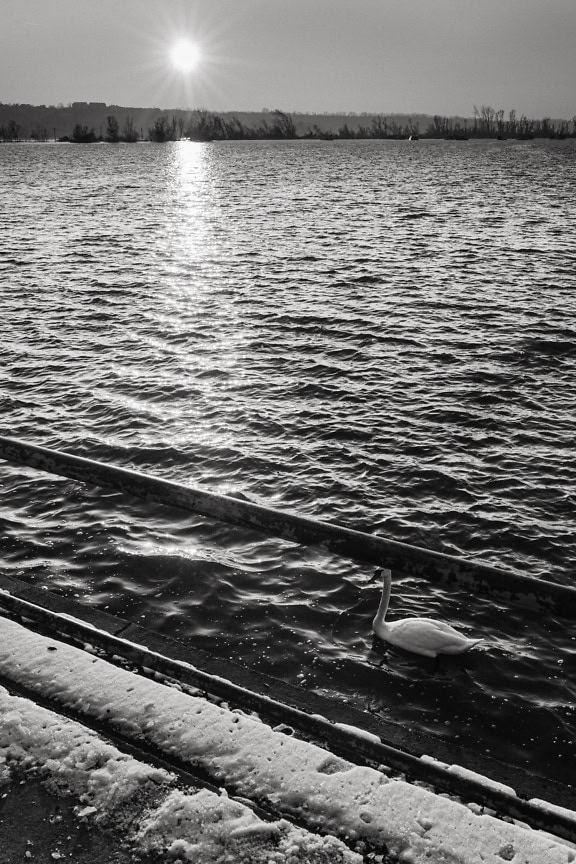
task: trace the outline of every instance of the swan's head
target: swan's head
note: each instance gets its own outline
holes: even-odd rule
[[[369,579],[367,584],[371,584],[378,580],[379,581],[381,581],[383,576],[383,569],[381,568],[377,568]]]

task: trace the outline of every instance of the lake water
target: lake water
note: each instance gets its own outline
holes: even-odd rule
[[[372,531],[403,541],[576,585],[576,142],[379,141],[194,143],[121,145],[10,144],[0,145],[1,432],[188,484]],[[310,690],[341,699],[389,720],[571,783],[576,727],[576,630],[572,622],[402,576],[397,579],[389,617],[417,614],[440,618],[486,640],[470,654],[436,663],[377,644],[370,633],[380,587],[370,582],[371,567],[1,462],[0,477],[1,567],[5,573],[74,597]]]

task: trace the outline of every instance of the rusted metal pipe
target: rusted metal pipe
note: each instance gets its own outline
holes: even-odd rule
[[[0,435],[0,458],[89,484],[115,489],[120,492],[247,527],[303,545],[319,545],[333,553],[432,581],[443,581],[463,587],[478,595],[495,596],[536,604],[562,615],[573,615],[576,610],[576,588],[498,568],[479,562],[417,547],[377,535],[267,507],[244,500],[190,487],[137,472]]]

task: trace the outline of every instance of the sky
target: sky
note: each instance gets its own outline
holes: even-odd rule
[[[205,108],[215,111],[279,109],[291,112],[329,112],[410,113],[472,116],[474,107],[488,106],[537,118],[571,119],[576,113],[576,0],[0,0],[0,102],[56,105],[79,101],[95,101],[130,107]],[[176,41],[185,38],[195,43],[201,56],[195,68],[185,71],[176,67],[169,56]]]

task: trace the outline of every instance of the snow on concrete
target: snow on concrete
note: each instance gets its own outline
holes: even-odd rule
[[[72,796],[79,801],[76,812],[79,819],[106,824],[123,824],[127,830],[126,843],[136,853],[155,852],[183,862],[255,864],[361,864],[361,857],[334,837],[319,837],[284,820],[265,822],[244,804],[207,790],[192,791],[175,788],[176,776],[125,754],[82,725],[20,697],[11,695],[0,686],[0,783],[4,794],[9,794],[10,772],[18,768],[18,779],[26,769],[36,771],[53,792]]]
[[[335,838],[317,836],[284,820],[269,823],[258,819],[249,808],[224,796],[202,791],[193,796],[174,790],[161,807],[149,814],[142,824],[136,836],[140,848],[149,852],[166,852],[170,855],[186,861],[243,864],[335,864],[361,864],[361,856],[347,849],[343,843]],[[200,836],[201,842],[193,839]]]
[[[367,842],[378,849],[387,846],[407,864],[423,864],[438,860],[452,864],[498,864],[509,860],[517,864],[569,864],[576,861],[575,850],[545,834],[480,814],[455,801],[399,780],[389,779],[377,770],[347,762],[312,744],[285,735],[252,718],[118,668],[103,659],[29,631],[12,621],[0,618],[0,672],[34,690],[108,723],[130,736],[147,741],[202,769],[245,796],[272,804],[285,814],[292,814],[329,834]]]
[[[436,759],[427,755],[423,755],[419,758],[422,762],[443,767],[450,773],[461,777],[465,779],[481,782],[485,788],[489,788],[497,792],[501,792],[511,796],[515,796],[516,792],[513,788],[507,785],[486,777],[476,772],[458,765],[451,765]]]
[[[77,723],[33,704],[30,700],[10,695],[4,688],[0,686],[0,760],[6,769],[17,764],[22,769],[37,768],[50,781],[53,788],[66,790],[90,806],[91,811],[105,817],[107,812],[125,803],[138,792],[154,790],[158,784],[173,781],[168,772],[142,763],[128,755],[121,754],[117,749]]]

